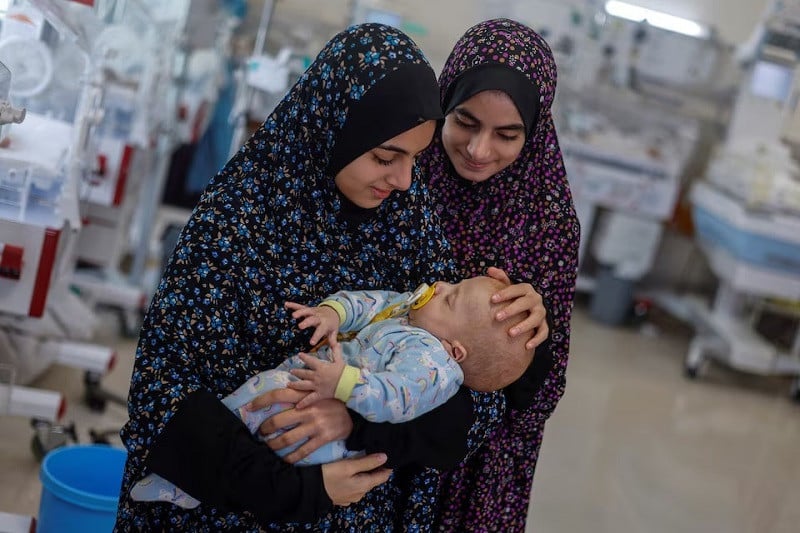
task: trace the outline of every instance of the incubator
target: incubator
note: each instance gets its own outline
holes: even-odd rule
[[[50,285],[57,276],[61,252],[70,238],[70,226],[75,214],[75,200],[61,178],[58,167],[63,155],[59,146],[47,152],[37,154],[27,132],[43,133],[43,122],[23,108],[14,107],[9,100],[12,78],[8,69],[0,62],[0,374],[0,395],[3,399],[0,413],[33,417],[53,421],[63,415],[64,405],[61,393],[28,388],[23,385],[55,359],[39,353],[39,336],[46,331],[57,336],[61,333],[50,321],[46,325],[34,324],[26,317],[43,317],[50,292]],[[44,132],[58,136],[57,128],[44,128]],[[20,126],[26,123],[25,134]]]
[[[596,282],[586,265],[587,254],[590,250],[595,260],[615,277],[632,283],[641,279],[653,265],[662,233],[662,222],[671,217],[677,200],[683,171],[699,137],[698,121],[669,115],[666,111],[647,105],[641,96],[625,91],[594,91],[588,94],[574,92],[566,87],[560,94],[558,113],[559,139],[582,232],[579,254],[582,267],[577,288],[595,290]]]
[[[766,210],[790,213],[800,213],[800,167],[792,157],[789,147],[783,144],[750,141],[745,144],[724,147],[711,161],[705,176],[706,180],[715,187],[735,197],[749,209]]]
[[[97,305],[110,305],[121,311],[126,332],[135,331],[147,296],[140,283],[143,259],[149,251],[151,230],[171,154],[177,143],[197,138],[207,126],[225,61],[225,46],[234,26],[215,0],[95,0],[91,3],[56,0],[10,0],[0,19],[0,414],[32,417],[35,430],[33,449],[42,452],[69,439],[50,439],[59,432],[75,436],[74,427],[53,425],[65,414],[63,394],[25,386],[55,362],[78,368],[84,372],[85,400],[91,409],[102,410],[108,400],[126,402],[102,390],[101,379],[115,364],[114,350],[91,342],[98,326]],[[192,32],[193,24],[209,23],[219,31]],[[132,257],[130,272],[121,272],[124,255]],[[214,20],[207,19],[203,5],[218,14]],[[199,7],[190,18],[190,6]]]
[[[748,207],[743,200],[710,183],[700,182],[693,188],[691,199],[697,240],[719,282],[714,300],[710,306],[700,303],[695,304],[693,310],[696,334],[690,345],[686,360],[686,371],[690,377],[696,376],[705,360],[712,358],[725,362],[736,368],[760,374],[779,374],[800,376],[800,328],[795,327],[794,340],[788,348],[780,346],[755,330],[754,326],[765,309],[777,309],[776,300],[800,302],[800,214]],[[800,400],[800,379],[796,378],[792,385],[792,394]],[[790,305],[783,314],[798,316]]]
[[[122,277],[88,275],[78,262],[96,262],[113,275],[130,242],[128,233],[133,213],[143,201],[139,193],[142,182],[157,187],[172,145],[161,136],[174,119],[176,95],[173,60],[183,21],[155,19],[141,1],[96,1],[90,4],[49,0],[12,1],[0,23],[0,56],[10,63],[11,71],[0,67],[0,349],[0,362],[14,368],[14,383],[6,386],[12,399],[9,412],[54,422],[63,414],[62,395],[24,386],[55,361],[85,370],[88,402],[92,408],[101,408],[106,398],[100,394],[99,380],[114,364],[113,349],[90,343],[98,322],[93,309],[98,303],[113,304],[138,316],[144,304],[144,290]],[[185,16],[188,2],[171,2],[170,7],[183,6]]]
[[[781,374],[793,376],[792,394],[800,400],[800,328],[795,326],[794,340],[786,347],[758,333],[754,326],[766,309],[797,317],[796,305],[778,306],[776,300],[800,302],[800,172],[790,150],[800,147],[800,111],[796,97],[800,88],[800,2],[775,3],[773,14],[765,18],[761,39],[747,68],[744,82],[738,95],[726,142],[714,156],[704,180],[695,185],[690,196],[697,240],[720,284],[711,305],[697,304],[693,310],[696,333],[686,358],[686,370],[689,376],[695,377],[705,360],[711,358],[723,361],[736,368],[760,374]]]
[[[0,150],[0,240],[4,245],[1,262],[6,274],[0,273],[0,312],[22,316],[41,317],[44,313],[52,282],[64,258],[61,251],[68,247],[74,231],[80,224],[75,190],[70,185],[63,172],[68,152],[71,128],[69,124],[32,113],[26,113],[23,121],[7,130],[4,143]],[[52,141],[42,145],[42,138],[48,138]],[[15,259],[11,259],[12,250],[17,250]]]

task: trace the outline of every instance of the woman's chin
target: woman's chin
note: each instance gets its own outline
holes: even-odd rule
[[[479,183],[488,180],[492,175],[490,171],[488,170],[477,171],[463,165],[459,165],[456,170],[460,177],[468,181],[475,183]]]

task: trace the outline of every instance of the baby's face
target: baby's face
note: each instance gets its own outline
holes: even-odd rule
[[[466,338],[468,332],[492,321],[492,305],[490,299],[493,294],[505,286],[502,283],[489,277],[482,276],[463,280],[456,284],[436,282],[434,296],[423,307],[409,312],[409,318],[411,323],[428,331],[440,339],[450,341]]]

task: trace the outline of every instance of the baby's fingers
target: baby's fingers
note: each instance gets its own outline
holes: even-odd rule
[[[290,301],[286,301],[283,306],[288,309],[294,310],[298,310],[303,309],[308,307],[305,305]]]
[[[342,347],[337,338],[336,332],[334,332],[328,337],[331,350],[331,362],[337,363],[343,360],[343,356]]]
[[[298,369],[291,369],[290,372],[292,375],[302,380],[313,381],[313,377],[315,376],[314,370],[306,369],[296,368]]]
[[[301,360],[309,369],[314,370],[318,368],[325,363],[317,357],[313,355],[308,354],[304,352],[297,353]],[[302,369],[293,369],[292,372],[296,370],[304,370]]]
[[[297,381],[290,381],[286,386],[291,389],[301,391],[311,391],[315,390],[314,384],[312,382],[305,380],[301,380]],[[296,404],[299,407],[302,401],[302,400]]]
[[[326,331],[320,328],[321,320],[318,320],[316,326],[317,326],[310,340],[310,344],[314,347],[318,343],[325,337]]]
[[[310,327],[315,327],[319,326],[320,322],[320,318],[314,315],[310,315],[302,319],[298,324],[298,329],[306,329]],[[294,318],[299,318],[298,316]]]

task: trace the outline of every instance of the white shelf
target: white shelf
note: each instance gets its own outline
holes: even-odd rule
[[[6,384],[0,384],[0,396],[9,398],[8,415],[32,418],[53,422],[58,421],[63,415],[66,408],[66,401],[61,393],[41,389],[37,389],[21,386],[10,386]]]
[[[96,303],[106,304],[124,309],[140,310],[144,307],[146,298],[144,291],[125,282],[118,280],[109,280],[103,279],[93,274],[88,274],[76,271],[71,278],[71,284],[79,290],[82,296],[86,297]]]
[[[7,533],[32,533],[36,531],[36,519],[30,516],[13,514],[2,512],[0,512],[0,532]]]
[[[101,374],[105,374],[113,368],[116,358],[114,350],[108,347],[99,345],[66,341],[48,341],[43,343],[40,349],[40,354],[64,365]]]

